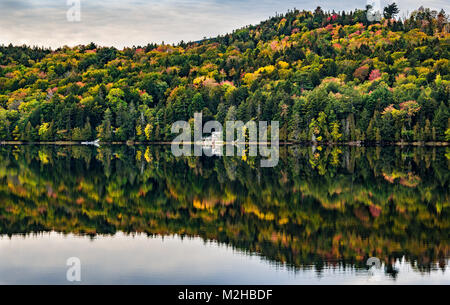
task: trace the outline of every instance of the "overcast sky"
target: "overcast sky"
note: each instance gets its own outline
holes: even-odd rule
[[[71,7],[66,0],[0,0],[0,44],[22,44],[44,46],[55,48],[65,45],[71,46],[88,43],[92,41],[100,45],[122,48],[126,46],[145,45],[150,42],[158,42],[175,43],[181,41],[193,41],[226,33],[249,24],[256,24],[277,13],[283,13],[290,9],[313,9],[319,5],[325,10],[351,10],[365,7],[367,0],[286,0],[282,1],[278,0],[81,0],[81,22],[68,22],[67,12]],[[434,9],[443,9],[448,13],[450,9],[450,0],[397,0],[396,2],[402,11],[401,15],[411,11],[422,5]],[[381,0],[382,6],[391,1]]]

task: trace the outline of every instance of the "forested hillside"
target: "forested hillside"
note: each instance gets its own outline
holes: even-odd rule
[[[314,138],[318,141],[449,141],[450,51],[450,27],[446,13],[420,8],[404,20],[393,19],[395,12],[386,11],[381,22],[368,22],[366,9],[343,13],[325,12],[318,8],[313,12],[294,10],[256,25],[246,27],[224,36],[193,43],[182,42],[177,45],[152,44],[120,50],[91,44],[72,48],[64,47],[56,50],[7,46],[0,47],[0,140],[43,141],[87,140],[99,138],[103,141],[159,141],[172,139],[171,124],[178,120],[191,120],[194,112],[201,111],[205,120],[279,121],[281,140],[308,141]]]

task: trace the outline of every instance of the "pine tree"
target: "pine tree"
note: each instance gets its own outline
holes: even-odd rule
[[[413,131],[413,137],[414,141],[420,141],[422,139],[422,135],[420,133],[420,128],[418,123],[417,122],[414,126]]]
[[[81,139],[84,140],[91,140],[92,138],[92,126],[91,128],[89,117],[88,117],[85,125],[81,131]]]
[[[300,118],[300,115],[297,113],[294,113],[294,114],[290,123],[290,128],[291,130],[289,134],[289,140],[296,141],[296,142],[301,140]]]
[[[22,136],[22,140],[29,142],[31,142],[33,140],[32,131],[33,133],[33,128],[30,121],[29,120],[25,128],[24,132]]]
[[[376,128],[375,137],[375,139],[377,142],[381,142],[381,136],[380,129],[378,128]]]
[[[447,108],[443,102],[441,102],[441,103],[435,114],[433,121],[433,127],[435,130],[435,138],[432,140],[444,140],[445,138],[445,132],[447,129],[448,120],[449,116]]]
[[[366,136],[367,140],[372,141],[376,141],[376,134],[377,128],[376,123],[378,115],[377,114],[379,113],[375,112],[372,118],[369,123],[366,133]]]
[[[425,141],[430,141],[432,139],[431,128],[431,124],[429,120],[427,119],[425,123],[425,125],[422,132],[422,140]]]
[[[393,18],[400,12],[396,4],[397,3],[393,3],[384,8],[383,14],[386,19],[391,19]]]
[[[77,127],[72,130],[72,140],[75,141],[80,141],[82,140],[82,136],[81,129],[78,127]]]
[[[111,111],[109,108],[105,111],[104,118],[104,119],[98,129],[98,137],[103,141],[110,141],[113,139],[112,132],[112,124],[111,126],[112,115]]]

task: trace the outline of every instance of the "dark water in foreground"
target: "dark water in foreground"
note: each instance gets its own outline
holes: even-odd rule
[[[391,147],[365,148],[348,147],[315,149],[293,146],[281,148],[279,165],[274,168],[261,168],[255,158],[207,157],[174,158],[167,146],[106,146],[99,148],[71,146],[0,146],[0,283],[71,284],[66,279],[68,257],[78,257],[81,262],[81,283],[216,284],[374,284],[382,283],[415,284],[450,284],[449,257],[450,207],[449,192],[450,170],[450,148]],[[382,263],[381,267],[368,269],[367,260],[376,256]]]

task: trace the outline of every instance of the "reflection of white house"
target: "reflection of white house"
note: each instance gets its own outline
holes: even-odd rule
[[[213,146],[212,149],[212,154],[217,156],[221,156],[223,152],[222,150],[223,146]]]

